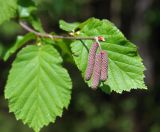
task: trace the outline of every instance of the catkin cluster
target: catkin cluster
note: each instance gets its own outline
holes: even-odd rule
[[[101,81],[103,81],[107,80],[108,74],[107,76],[108,72],[108,55],[106,51],[100,50],[100,51],[98,54],[97,51],[99,47],[99,45],[96,41],[95,43],[93,43],[89,51],[88,62],[88,64],[86,70],[85,78],[87,81],[91,79],[92,77],[92,89],[97,89],[98,86]]]

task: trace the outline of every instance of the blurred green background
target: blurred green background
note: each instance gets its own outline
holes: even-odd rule
[[[58,33],[63,33],[58,27],[58,23],[59,19],[63,19],[68,22],[83,21],[91,17],[102,19],[106,18],[113,22],[125,35],[129,39],[138,46],[139,52],[143,59],[147,70],[145,72],[146,77],[145,80],[148,90],[131,90],[131,92],[123,92],[122,95],[114,93],[107,95],[100,90],[94,91],[87,87],[82,78],[80,73],[74,65],[65,61],[64,66],[68,69],[73,81],[72,99],[68,110],[65,110],[62,118],[57,118],[56,123],[52,124],[42,129],[42,132],[160,132],[160,58],[160,0],[35,0],[38,6],[38,15],[40,18],[45,31],[50,32],[54,31]],[[8,108],[7,103],[4,99],[4,89],[9,69],[16,55],[13,55],[6,63],[1,58],[0,61],[0,132],[32,132],[32,130],[26,126],[20,121],[16,121],[14,115],[8,113]],[[12,45],[15,40],[17,35],[25,33],[15,21],[9,21],[0,26],[0,54],[1,54]]]

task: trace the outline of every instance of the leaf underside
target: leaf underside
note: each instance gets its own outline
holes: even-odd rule
[[[15,115],[18,121],[20,118],[24,124],[27,124],[37,132],[45,125],[47,125],[51,122],[54,122],[57,116],[62,116],[63,108],[67,108],[69,104],[71,96],[71,90],[72,84],[69,76],[66,70],[61,66],[62,60],[60,56],[56,50],[52,46],[48,45],[44,46],[31,46],[31,45],[24,48],[18,53],[17,57],[13,63],[12,67],[10,71],[7,83],[5,90],[5,98],[8,99],[10,112],[14,112]]]
[[[112,23],[107,20],[103,20],[101,21],[97,19],[93,18],[92,18],[76,27],[80,29],[80,36],[102,36],[107,40],[104,42],[100,42],[103,50],[107,50],[109,58],[108,75],[108,80],[104,82],[101,82],[100,87],[103,91],[107,93],[113,91],[115,91],[119,93],[122,93],[122,91],[129,91],[132,89],[146,89],[146,87],[144,83],[144,72],[145,68],[142,62],[142,60],[138,54],[136,46],[127,40],[124,36]],[[88,40],[86,41],[83,40],[83,43],[79,41],[76,41],[71,44],[71,47],[73,54],[74,59],[79,69],[82,73],[83,78],[84,76],[87,65],[88,59],[88,52],[93,42]],[[91,81],[87,82],[89,86],[91,86],[92,78]]]

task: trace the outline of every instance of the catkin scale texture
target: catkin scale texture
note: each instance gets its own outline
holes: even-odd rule
[[[101,67],[101,63],[102,59],[101,61],[102,57],[101,59],[101,53],[97,53],[99,54],[96,54],[94,67],[93,72],[92,83],[92,87],[91,85],[92,89],[97,89],[98,86],[100,81]]]
[[[87,81],[91,79],[89,78],[91,78],[94,66],[96,53],[97,50],[99,45],[97,44],[99,43],[93,43],[89,51],[88,62],[88,63],[85,76],[85,80],[87,80]]]
[[[103,81],[107,80],[108,74],[108,55],[106,51],[101,51],[101,57],[102,61],[101,66],[101,75],[100,80]]]

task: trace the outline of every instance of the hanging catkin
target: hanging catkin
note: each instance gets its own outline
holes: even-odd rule
[[[91,85],[92,89],[97,89],[98,86],[100,81],[101,67],[101,61],[102,57],[101,59],[101,53],[97,53],[99,54],[96,54],[94,67],[93,72],[92,83],[92,87]]]
[[[98,43],[93,43],[91,48],[90,49],[88,59],[88,63],[85,76],[85,80],[88,80],[86,81],[90,80],[90,79],[92,75],[94,65],[95,61],[96,52],[98,48],[99,44],[98,46]]]
[[[108,76],[108,55],[106,51],[101,51],[100,54],[101,52],[101,57],[102,61],[101,66],[101,75],[100,80],[103,81],[107,80]]]

